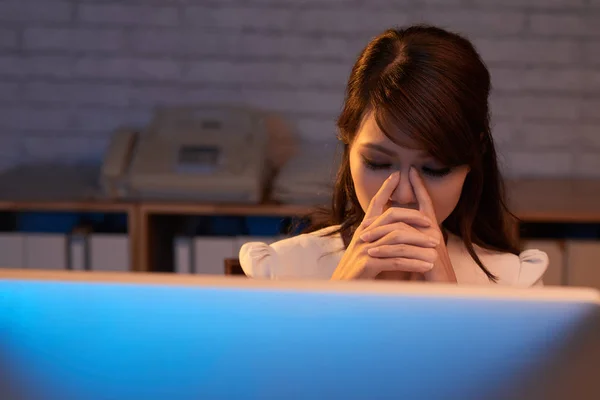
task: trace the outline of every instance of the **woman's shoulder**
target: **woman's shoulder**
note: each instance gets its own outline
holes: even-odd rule
[[[313,232],[299,235],[284,239],[271,244],[259,242],[251,242],[243,245],[239,254],[240,263],[246,275],[255,278],[267,278],[271,279],[286,278],[329,278],[337,266],[343,253],[344,247],[340,234],[335,232],[339,226],[332,226]]]
[[[497,283],[501,285],[520,286],[526,287],[533,286],[541,286],[543,277],[549,265],[549,260],[546,253],[537,249],[528,249],[516,254],[489,250],[475,245],[475,252],[488,271],[498,278]],[[448,250],[459,283],[483,283],[490,280],[471,257],[460,238],[455,237],[449,241]]]

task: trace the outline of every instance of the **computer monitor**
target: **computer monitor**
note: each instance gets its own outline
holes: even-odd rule
[[[527,399],[600,399],[600,303],[597,291],[565,288],[517,289],[497,286],[471,287],[419,283],[361,282],[263,281],[232,277],[206,277],[159,274],[107,274],[87,272],[53,272],[6,270],[0,272],[0,398],[5,400],[72,399],[80,400],[161,399],[408,399],[412,400]]]

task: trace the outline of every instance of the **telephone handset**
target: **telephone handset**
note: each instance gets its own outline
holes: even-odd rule
[[[267,154],[268,135],[259,115],[246,110],[227,108],[180,108],[159,110],[149,128],[142,132],[124,129],[116,132],[108,149],[102,168],[101,185],[106,194],[112,197],[158,199],[173,199],[203,201],[258,202],[262,199],[264,183],[268,175]]]
[[[120,198],[127,197],[128,193],[127,180],[126,178],[133,154],[136,142],[140,133],[132,128],[121,128],[114,133],[104,158],[100,173],[100,185],[105,195],[114,198]]]

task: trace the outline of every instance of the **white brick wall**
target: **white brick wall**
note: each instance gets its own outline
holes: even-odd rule
[[[494,131],[506,170],[513,176],[600,176],[600,0],[167,0],[0,0],[0,169],[18,162],[45,160],[72,160],[101,157],[112,131],[120,125],[143,125],[149,121],[152,107],[158,104],[181,104],[211,101],[253,105],[281,112],[300,135],[313,138],[334,138],[334,120],[340,109],[345,81],[355,56],[373,35],[388,27],[418,22],[431,22],[465,33],[473,40],[491,69],[494,89],[492,103]]]
[[[12,49],[16,48],[18,44],[17,30],[4,28],[0,25],[0,50]]]

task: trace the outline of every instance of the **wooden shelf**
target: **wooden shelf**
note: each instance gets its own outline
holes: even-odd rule
[[[53,211],[76,212],[121,212],[126,213],[138,206],[134,203],[130,203],[107,201],[24,201],[16,201],[0,200],[0,210],[5,211]]]
[[[509,205],[515,215],[525,222],[587,223],[600,223],[600,180],[581,180],[531,179],[529,180],[519,180],[507,182],[507,191],[509,199]]]
[[[301,216],[310,212],[312,208],[308,206],[294,205],[263,204],[257,205],[235,204],[211,204],[180,202],[144,202],[139,205],[143,214],[154,214],[173,215],[177,214],[198,215],[217,215],[240,216],[280,216],[284,217],[295,216]]]
[[[113,201],[106,199],[65,199],[61,198],[43,199],[36,197],[35,200],[21,198],[13,199],[0,198],[0,211],[18,212],[31,211],[84,212],[126,213],[128,217],[129,235],[131,250],[131,265],[133,271],[149,271],[151,244],[161,237],[155,237],[153,225],[150,220],[154,216],[190,216],[194,215],[295,217],[309,214],[312,208],[308,206],[268,204],[253,205],[243,204],[209,204],[175,201],[147,201],[139,202]],[[508,201],[512,211],[524,222],[583,223],[600,223],[600,180],[555,180],[532,179],[508,181],[507,186]]]

